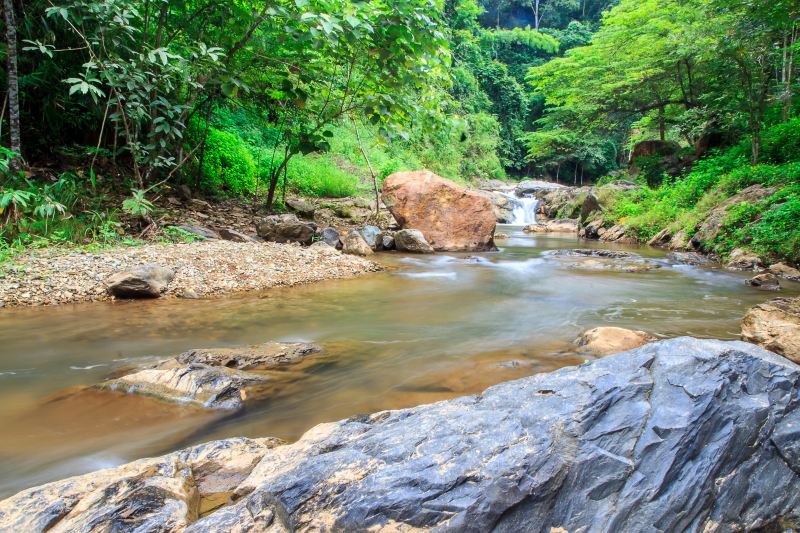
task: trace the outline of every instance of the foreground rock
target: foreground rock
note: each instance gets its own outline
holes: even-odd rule
[[[19,531],[347,531],[436,529],[440,531],[727,531],[776,529],[800,519],[800,454],[797,443],[800,414],[798,393],[800,367],[751,344],[681,338],[657,343],[581,366],[498,385],[479,395],[398,411],[384,412],[315,427],[295,444],[270,449],[270,442],[237,439],[210,444],[30,489],[0,503],[0,529]],[[203,501],[232,502],[200,518]],[[217,472],[222,481],[208,489]]]
[[[164,292],[175,277],[175,272],[170,269],[153,264],[148,264],[112,275],[105,281],[109,292],[117,298],[157,298]]]
[[[606,356],[637,348],[656,340],[654,336],[642,331],[635,331],[627,329],[615,327],[599,327],[588,331],[582,334],[576,343],[581,347],[581,351],[584,351],[596,356]]]
[[[776,353],[780,354],[800,364],[800,298],[778,298],[751,308],[745,316],[742,322],[742,338],[749,342],[757,344]]]
[[[383,184],[382,197],[386,206],[403,229],[416,229],[422,232],[427,241],[435,251],[485,251],[494,249],[493,237],[496,226],[496,220],[492,201],[479,191],[473,191],[427,171],[395,173],[387,177]]]
[[[153,459],[143,459],[115,468],[107,469],[32,489],[0,503],[0,530],[19,532],[89,532],[110,531],[173,532],[182,531],[201,515],[229,502],[231,494],[266,454],[282,442],[269,439],[233,439],[208,443]]]
[[[365,259],[341,254],[328,247],[321,249],[302,248],[298,246],[259,242],[240,243],[216,240],[183,244],[158,244],[110,249],[89,253],[84,251],[56,249],[35,250],[15,256],[6,263],[5,274],[0,280],[0,307],[40,305],[106,300],[113,298],[105,283],[111,275],[150,263],[163,265],[176,273],[162,296],[167,297],[193,296],[208,297],[246,291],[262,290],[278,286],[288,286],[330,279],[347,278],[379,270],[379,266]]]

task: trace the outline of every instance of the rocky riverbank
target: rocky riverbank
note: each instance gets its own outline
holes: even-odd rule
[[[113,299],[106,284],[110,277],[138,266],[152,264],[171,270],[175,275],[165,289],[164,296],[192,298],[209,297],[238,292],[260,290],[281,286],[290,286],[324,280],[349,278],[381,269],[375,263],[361,258],[343,254],[330,247],[302,247],[295,245],[259,242],[238,243],[229,241],[211,240],[186,244],[155,244],[136,247],[116,248],[94,252],[50,249],[15,256],[12,262],[4,266],[0,279],[0,307],[48,305],[106,300]]]
[[[398,411],[388,411],[315,427],[294,445],[281,445],[273,439],[235,439],[213,442],[166,455],[28,489],[0,503],[0,529],[11,531],[83,531],[118,530],[157,531],[437,530],[446,531],[733,531],[789,527],[800,520],[800,455],[796,452],[800,366],[750,344],[682,338],[659,342],[585,365],[498,385],[479,395]]]

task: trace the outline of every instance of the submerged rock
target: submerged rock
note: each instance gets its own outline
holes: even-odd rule
[[[179,364],[192,364],[196,363],[242,370],[262,370],[271,369],[279,366],[298,363],[308,356],[319,353],[322,349],[316,345],[305,343],[283,343],[272,342],[263,344],[250,346],[245,348],[195,349],[178,355],[175,359]]]
[[[395,233],[395,246],[398,251],[404,251],[414,253],[421,253],[425,254],[430,253],[434,253],[434,250],[426,240],[422,232],[414,229],[404,229]]]
[[[745,341],[752,342],[786,357],[800,364],[800,298],[777,298],[751,308],[744,317],[742,323],[742,337]]]
[[[547,253],[547,255],[562,257],[596,257],[618,259],[630,259],[642,257],[637,254],[620,250],[600,249],[564,249],[562,250],[555,250]]]
[[[596,356],[605,356],[637,348],[656,340],[654,336],[642,331],[635,331],[627,329],[615,327],[598,327],[583,333],[576,342],[581,349]]]
[[[696,252],[684,252],[676,251],[678,252],[673,252],[667,255],[667,259],[677,263],[695,266],[704,266],[709,265],[713,262],[706,256]]]
[[[426,240],[435,251],[483,251],[495,249],[493,237],[496,226],[496,219],[492,201],[481,192],[465,188],[449,180],[440,177],[428,171],[394,173],[387,177],[383,184],[382,196],[384,203],[403,229],[413,228],[422,232]]]
[[[798,444],[800,367],[750,344],[681,338],[660,342],[587,364],[498,385],[482,394],[398,411],[387,411],[315,427],[296,443],[271,449],[260,441],[221,441],[24,491],[0,503],[0,528],[12,531],[285,531],[350,531],[435,529],[439,531],[623,531],[627,532],[732,531],[777,528],[800,518],[800,454]],[[209,493],[232,494],[224,506],[198,519]],[[218,489],[207,490],[209,473],[235,471]]]
[[[153,264],[147,264],[119,273],[111,275],[105,282],[108,291],[117,298],[157,298],[164,292],[175,277],[175,272],[170,269]]]

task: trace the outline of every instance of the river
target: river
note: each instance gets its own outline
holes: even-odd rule
[[[746,274],[674,264],[660,250],[580,241],[574,237],[526,235],[517,227],[499,227],[512,238],[500,242],[501,251],[469,259],[468,253],[427,256],[377,255],[388,270],[361,278],[210,300],[173,300],[72,305],[50,308],[7,309],[0,312],[0,498],[33,485],[208,440],[234,436],[277,436],[291,441],[317,423],[474,393],[496,383],[585,361],[571,350],[571,342],[585,329],[605,325],[641,329],[665,337],[684,335],[730,339],[738,338],[740,320],[747,308],[775,296],[745,286]],[[80,389],[128,368],[199,347],[232,347],[270,341],[311,341],[323,346],[324,353],[284,372],[280,387],[271,399],[231,416],[158,403],[154,400]],[[547,254],[549,250],[574,247],[611,248],[633,251],[662,264],[662,269],[633,273],[577,270]],[[798,284],[785,284],[784,296],[800,294]]]

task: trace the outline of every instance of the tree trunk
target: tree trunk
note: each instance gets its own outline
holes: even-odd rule
[[[367,153],[364,148],[362,142],[355,118],[351,116],[351,118],[359,148],[368,166],[369,171],[371,175],[374,191],[376,203],[375,206],[375,212],[378,216],[380,212],[380,194],[378,184],[377,177],[374,171]]]
[[[664,143],[666,135],[665,116],[665,107],[661,106],[658,110],[659,130],[660,140]]]
[[[22,164],[21,157],[22,153],[18,79],[16,23],[14,9],[13,0],[3,0],[3,6],[6,29],[7,51],[8,98],[10,149],[17,155],[10,160],[11,170],[16,171],[20,170]]]

